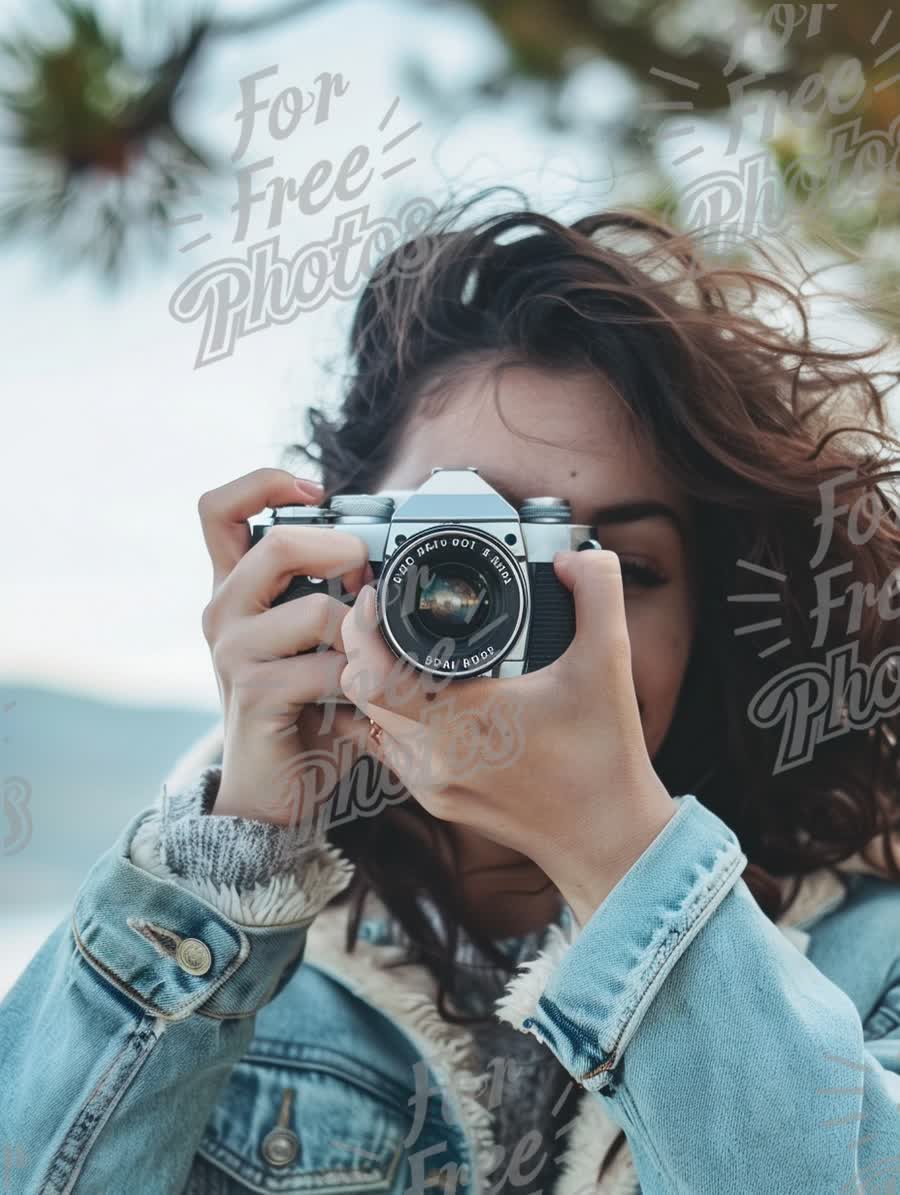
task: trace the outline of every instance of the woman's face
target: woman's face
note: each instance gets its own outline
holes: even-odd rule
[[[493,398],[494,381],[484,371],[457,383],[437,414],[416,413],[401,434],[392,464],[379,480],[378,489],[415,489],[430,476],[431,468],[476,466],[483,478],[517,506],[528,496],[561,496],[570,502],[574,523],[589,524],[600,543],[620,556],[634,683],[649,757],[653,760],[671,723],[689,655],[695,623],[690,503],[655,471],[651,450],[638,442],[617,399],[598,376],[557,375],[522,367],[504,369],[496,383],[497,403]],[[654,504],[650,510],[622,510],[625,506]]]

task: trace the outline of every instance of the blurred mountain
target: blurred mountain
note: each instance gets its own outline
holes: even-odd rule
[[[7,917],[70,904],[90,865],[110,846],[131,816],[156,801],[163,779],[179,755],[218,720],[215,713],[175,707],[133,707],[23,684],[0,683],[0,787],[4,797],[0,830],[0,906]],[[19,825],[30,820],[30,836],[15,840],[16,798],[23,792],[26,798],[20,810]]]

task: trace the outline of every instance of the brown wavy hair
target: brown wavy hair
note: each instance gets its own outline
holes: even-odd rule
[[[377,491],[411,412],[449,394],[464,371],[518,363],[560,374],[594,372],[611,386],[656,446],[662,470],[694,500],[699,543],[700,607],[697,633],[670,730],[652,763],[671,795],[691,792],[734,830],[749,861],[743,877],[763,911],[774,921],[788,909],[805,874],[846,859],[880,836],[888,879],[900,882],[891,834],[898,825],[898,713],[887,713],[866,729],[854,726],[818,744],[807,763],[777,770],[780,731],[761,727],[747,715],[753,694],[790,665],[824,665],[829,650],[852,641],[866,665],[897,644],[900,625],[867,603],[858,628],[850,623],[850,603],[832,612],[824,642],[814,646],[815,572],[846,565],[846,579],[883,589],[900,563],[900,536],[891,492],[900,445],[889,430],[884,401],[900,374],[874,365],[891,338],[869,348],[840,351],[813,344],[805,285],[813,272],[792,283],[769,249],[757,245],[766,267],[704,258],[702,239],[637,210],[607,210],[564,224],[526,206],[476,219],[467,210],[477,199],[439,212],[421,232],[381,260],[357,303],[349,332],[349,367],[337,412],[309,409],[307,442],[289,448],[317,464],[327,495]],[[352,901],[346,948],[354,948],[366,892],[373,888],[402,926],[439,982],[438,1008],[450,1022],[470,1020],[445,1006],[457,978],[454,960],[460,926],[502,968],[511,964],[461,908],[458,863],[446,826],[410,799],[401,806],[333,828],[328,835],[356,865],[353,881],[338,899]],[[842,477],[836,499],[851,505],[865,495],[871,533],[864,543],[838,518],[825,559],[813,570],[822,483]],[[425,827],[436,849],[442,836],[456,866],[444,866],[409,827],[410,815]],[[440,938],[417,902],[426,894],[441,912],[447,935]],[[779,305],[774,322],[762,314],[770,300]],[[782,621],[772,632],[773,609]]]

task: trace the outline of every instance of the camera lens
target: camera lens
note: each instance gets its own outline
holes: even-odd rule
[[[454,524],[434,526],[405,539],[383,567],[377,592],[379,622],[386,639],[397,655],[433,675],[468,676],[490,671],[506,656],[519,636],[527,613],[527,590],[518,561],[500,540],[480,529]]]
[[[425,566],[417,578],[418,594],[415,615],[425,630],[440,637],[470,634],[481,627],[487,620],[491,604],[488,586],[474,570],[462,563],[447,563],[432,570]]]

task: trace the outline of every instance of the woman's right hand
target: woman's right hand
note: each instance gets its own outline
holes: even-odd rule
[[[202,615],[203,632],[210,649],[224,714],[224,747],[220,785],[213,812],[309,828],[312,817],[323,817],[322,802],[336,782],[363,753],[370,724],[352,704],[314,702],[340,694],[339,678],[347,662],[340,629],[351,608],[324,590],[274,606],[270,604],[296,574],[330,578],[342,576],[345,589],[354,594],[372,577],[366,544],[359,537],[333,528],[280,525],[267,532],[253,548],[247,519],[269,507],[318,503],[324,491],[314,482],[300,482],[288,471],[263,467],[202,495],[197,503],[203,532],[213,567],[213,594]]]

